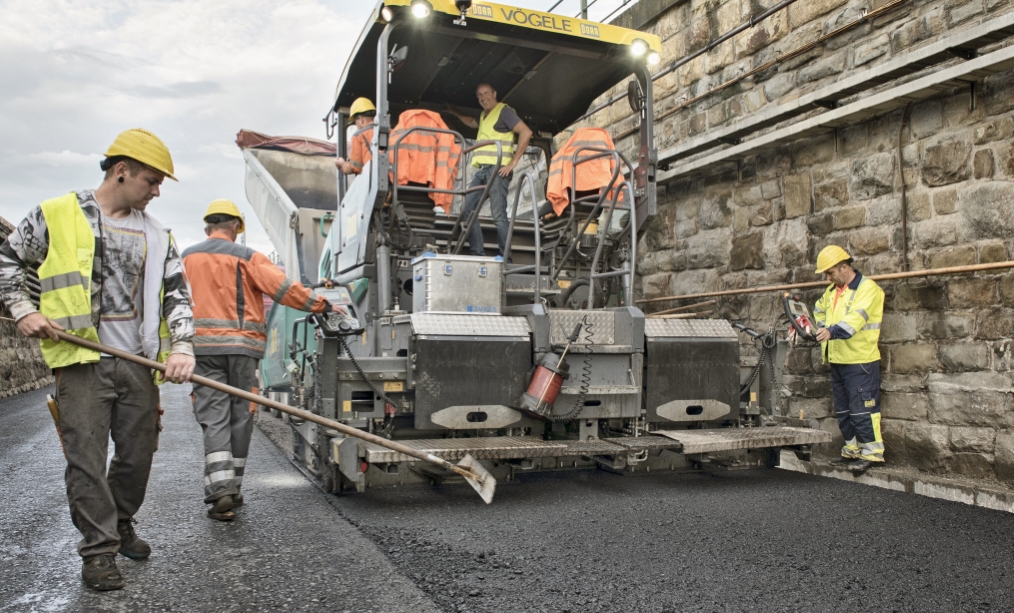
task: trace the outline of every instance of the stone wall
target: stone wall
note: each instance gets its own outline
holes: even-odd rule
[[[814,281],[813,264],[818,250],[833,242],[851,251],[861,272],[871,274],[902,271],[901,180],[907,187],[908,265],[916,269],[1009,260],[1014,252],[1014,73],[999,73],[979,82],[973,98],[969,88],[941,92],[939,97],[770,150],[659,186],[659,212],[639,244],[639,294],[645,298],[781,283]],[[1014,274],[979,274],[882,283],[887,295],[881,345],[883,380],[883,429],[889,462],[926,471],[1014,483],[1014,346]],[[1014,9],[1009,2],[993,0],[914,1],[817,48],[664,118],[657,127],[656,146],[661,150],[789,100]],[[885,4],[886,0],[803,0],[656,82],[655,116],[723,82]],[[771,0],[688,1],[663,3],[669,7],[644,27],[664,40],[663,67],[771,5]],[[799,349],[790,352],[785,383],[791,395],[781,409],[789,415],[818,419],[824,429],[837,433],[829,398],[829,381],[817,350]],[[718,316],[769,329],[781,309],[778,293],[720,299]],[[591,117],[587,124],[607,127],[620,136],[634,124],[625,100]],[[629,152],[635,141],[621,137],[618,147]],[[811,305],[821,291],[804,292]],[[608,95],[625,91],[625,82]],[[744,354],[754,349],[744,340]]]
[[[28,339],[19,334],[13,322],[0,321],[0,398],[40,388],[53,383],[52,373],[43,360],[37,339]],[[0,242],[4,241],[13,228],[11,224],[0,217]],[[0,302],[0,315],[9,319],[10,315]]]

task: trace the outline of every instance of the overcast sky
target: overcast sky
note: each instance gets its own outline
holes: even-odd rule
[[[179,183],[165,181],[161,196],[147,209],[172,230],[183,248],[203,239],[202,211],[211,200],[224,197],[235,201],[248,218],[248,244],[268,254],[273,249],[244,196],[244,162],[233,140],[242,127],[274,135],[298,135],[325,139],[321,118],[326,114],[347,56],[375,3],[371,0],[0,0],[0,215],[15,224],[33,205],[72,190],[97,187],[102,178],[98,165],[106,148],[121,130],[143,126],[161,137],[171,150]],[[623,0],[596,0],[588,16],[598,21],[623,4]],[[501,0],[501,3],[547,10],[556,0]],[[554,12],[575,16],[581,0],[566,0]]]

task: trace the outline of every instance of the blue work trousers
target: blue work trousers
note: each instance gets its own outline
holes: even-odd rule
[[[495,176],[489,190],[488,197],[490,204],[490,210],[496,226],[500,256],[504,256],[509,225],[507,206],[508,187],[514,172],[510,172],[506,177]],[[485,256],[482,232],[478,218],[469,232],[468,238],[470,255],[477,256]],[[497,171],[496,165],[482,165],[475,171],[469,184],[468,188],[484,186]],[[466,203],[462,216],[462,224],[466,223],[473,210],[481,206],[482,190],[477,190],[468,194],[466,198]]]
[[[861,364],[830,364],[831,374],[833,404],[840,429],[845,440],[845,445],[842,449],[842,456],[846,458],[860,458],[876,462],[884,462],[884,446],[881,434],[880,393],[880,362]]]

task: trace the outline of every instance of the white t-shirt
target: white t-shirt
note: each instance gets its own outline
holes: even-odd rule
[[[100,324],[98,328],[98,335],[101,343],[135,354],[141,354],[143,350],[140,330],[143,317],[143,296],[144,274],[147,252],[143,215],[140,211],[132,210],[126,218],[112,219],[105,215],[101,217],[103,242],[102,273],[103,280],[100,307]]]

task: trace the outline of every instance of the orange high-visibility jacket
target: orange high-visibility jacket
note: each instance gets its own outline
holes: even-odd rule
[[[371,143],[374,129],[372,125],[353,133],[351,141],[351,151],[348,159],[344,167],[345,174],[361,174],[364,165],[372,159]]]
[[[190,280],[194,305],[194,322],[196,333],[194,344],[195,355],[241,354],[260,359],[264,353],[266,341],[266,327],[263,294],[270,295],[276,302],[305,311],[323,312],[327,306],[327,300],[301,284],[290,280],[267,257],[248,247],[234,243],[222,232],[213,232],[208,239],[183,251],[184,264]]]
[[[591,147],[599,149],[615,149],[614,144],[609,132],[601,128],[586,127],[577,129],[570,139],[552,158],[548,177],[547,198],[552,202],[554,211],[559,217],[568,205],[570,198],[568,190],[581,191],[600,190],[609,184],[615,169],[615,160],[611,157],[604,157],[577,164],[576,185],[571,186],[573,170],[573,156],[577,152],[579,158],[594,156],[597,152],[586,150],[577,151],[583,147]]]
[[[432,188],[450,190],[454,189],[455,178],[462,151],[452,134],[425,132],[413,132],[404,137],[397,148],[398,172],[397,181],[399,185],[406,185],[410,182],[427,185]],[[420,109],[413,109],[401,113],[398,124],[390,134],[390,154],[393,174],[395,144],[406,131],[413,127],[429,127],[447,130],[447,126],[438,113]],[[448,215],[454,195],[449,194],[432,193],[428,195],[436,206],[441,206]]]

